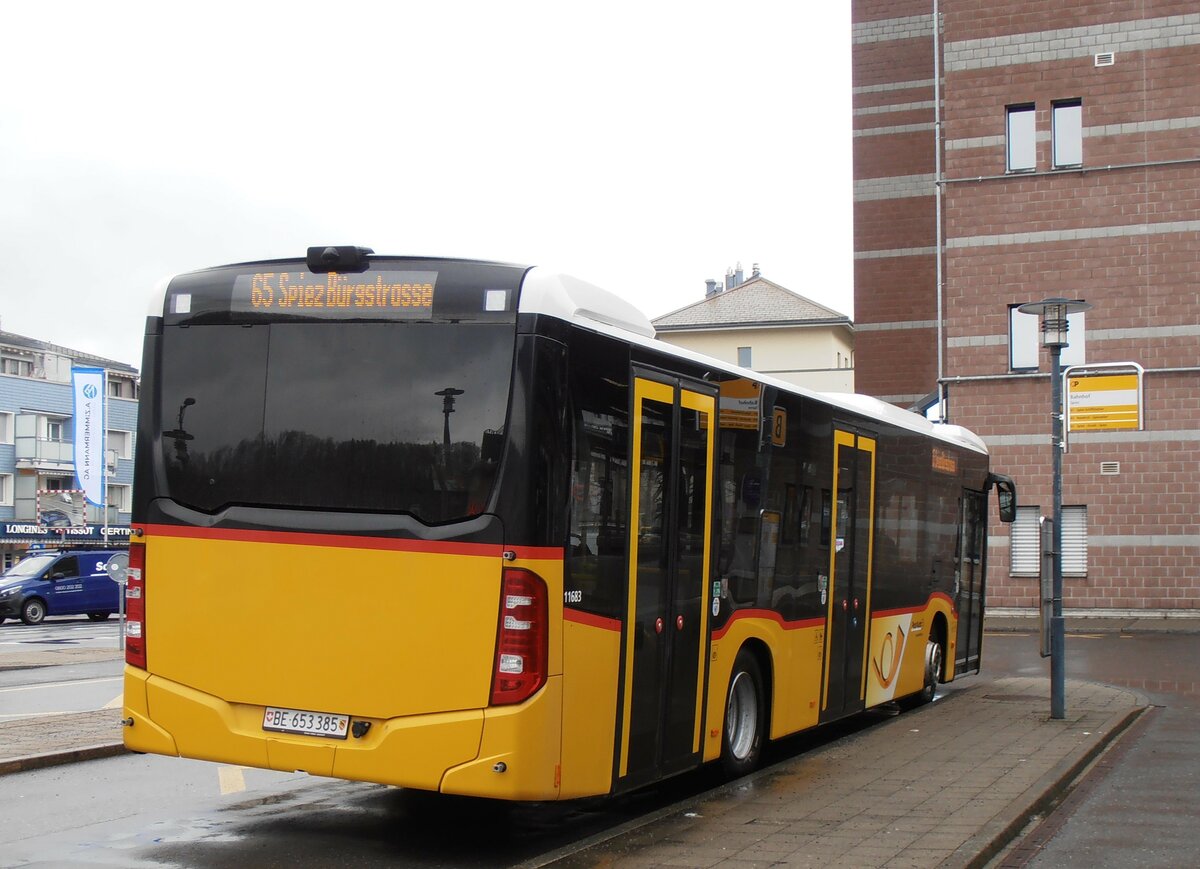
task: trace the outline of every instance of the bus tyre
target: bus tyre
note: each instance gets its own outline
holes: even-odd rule
[[[766,700],[760,668],[754,655],[744,648],[736,658],[731,675],[725,709],[721,758],[724,771],[731,777],[742,776],[755,769],[760,759],[766,724]]]
[[[106,621],[112,614],[108,612],[88,612],[88,618],[92,621]]]
[[[943,658],[942,646],[938,637],[932,635],[927,642],[925,652],[924,683],[922,689],[914,699],[914,705],[922,705],[931,702],[935,697],[938,683],[941,677]]]
[[[45,604],[40,598],[31,598],[24,603],[21,612],[21,620],[27,625],[36,625],[41,623],[44,619],[46,615],[46,609]]]

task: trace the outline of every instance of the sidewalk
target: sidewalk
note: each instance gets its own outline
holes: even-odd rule
[[[1146,709],[1146,699],[1129,691],[1085,682],[1067,681],[1066,718],[1049,720],[1049,679],[1009,678],[979,684],[857,734],[783,762],[697,798],[691,805],[672,807],[647,823],[645,818],[597,837],[589,847],[574,848],[527,866],[750,867],[982,867],[1023,831],[1033,816],[1046,814],[1087,766]]]
[[[601,865],[750,867],[755,865],[872,867],[982,866],[1025,828],[1031,817],[1048,812],[1084,769],[1145,710],[1148,701],[1131,691],[1085,682],[1067,681],[1066,719],[1049,720],[1049,679],[1011,678],[988,681],[967,678],[943,698],[699,796],[691,802],[633,822],[529,865],[572,867]],[[0,722],[0,774],[123,753],[119,709]],[[28,653],[33,659],[4,656],[4,667],[45,666],[81,658],[87,650],[54,649]],[[1038,620],[1020,617],[988,622],[988,630],[1036,630]]]

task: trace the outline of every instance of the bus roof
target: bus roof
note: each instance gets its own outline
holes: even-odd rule
[[[527,273],[522,287],[518,312],[542,314],[562,319],[588,329],[732,374],[739,374],[785,391],[815,399],[831,405],[968,449],[987,454],[988,448],[981,438],[965,428],[955,425],[932,423],[924,417],[870,396],[844,393],[822,393],[751,370],[740,367],[657,339],[653,325],[639,309],[611,292],[577,278],[534,266]]]

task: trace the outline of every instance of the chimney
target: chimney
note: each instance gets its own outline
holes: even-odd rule
[[[705,281],[706,285],[706,298],[710,298],[720,293],[721,291],[720,282],[714,279],[708,279]]]
[[[752,278],[756,278],[760,277],[760,269],[758,263],[754,263],[752,266]]]
[[[739,261],[736,266],[735,276],[735,282],[734,286],[740,286],[744,282],[742,265]]]
[[[725,289],[728,290],[737,285],[734,282],[734,273],[732,268],[728,268],[725,277]]]

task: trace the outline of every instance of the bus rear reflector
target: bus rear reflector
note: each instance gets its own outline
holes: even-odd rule
[[[146,669],[145,592],[145,543],[131,542],[129,550],[129,564],[125,589],[126,603],[125,643],[126,663],[142,669]]]
[[[507,567],[503,572],[499,619],[498,638],[491,696],[491,705],[519,704],[531,696],[545,683],[548,655],[548,591],[543,580],[531,571]]]

